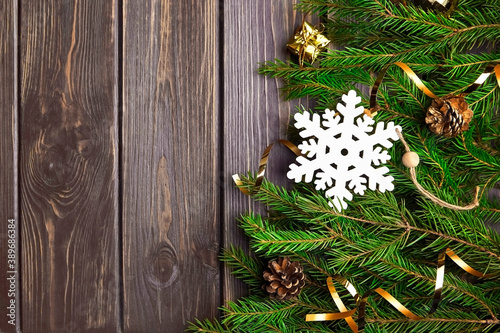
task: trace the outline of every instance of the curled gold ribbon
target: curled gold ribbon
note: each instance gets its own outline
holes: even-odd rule
[[[281,143],[289,149],[298,156],[302,155],[299,149],[296,145],[291,142],[287,140],[277,140],[266,147],[266,148],[260,160],[258,173],[253,189],[250,191],[243,187],[243,183],[238,175],[236,174],[232,176],[234,182],[242,192],[246,195],[250,195],[254,194],[258,192],[263,181],[268,162],[268,158],[271,151],[275,143]]]
[[[439,97],[436,95],[428,88],[425,85],[410,67],[406,64],[402,62],[395,62],[384,67],[379,74],[376,79],[371,91],[370,96],[370,110],[376,110],[378,106],[376,99],[379,87],[388,69],[392,65],[396,65],[401,68],[420,90],[429,97],[435,99]],[[480,75],[476,81],[460,94],[460,96],[465,96],[471,93],[480,87],[492,73],[496,73],[495,74],[499,88],[500,86],[500,64],[495,65],[491,64],[486,67],[484,72]]]
[[[328,277],[327,281],[327,285],[330,293],[335,303],[341,312],[339,313],[315,314],[310,314],[306,315],[306,321],[328,321],[332,320],[345,319],[348,324],[353,331],[357,332],[358,328],[352,316],[356,311],[358,309],[347,310],[347,309],[342,301],[333,284],[333,279],[342,284],[354,298],[356,301],[359,297],[355,288],[348,280],[343,277],[339,275],[335,275],[332,277]],[[334,318],[336,319],[329,319]]]
[[[327,283],[329,291],[334,301],[340,312],[336,313],[310,314],[306,314],[306,321],[328,321],[332,320],[345,319],[353,332],[356,333],[364,328],[365,324],[365,312],[368,299],[372,292],[376,293],[382,297],[388,302],[397,310],[409,319],[417,321],[425,318],[416,315],[407,308],[388,292],[382,288],[378,288],[368,292],[361,297],[353,285],[346,279],[338,274],[327,278]],[[440,253],[438,257],[438,267],[436,275],[436,283],[432,306],[429,312],[429,315],[436,311],[441,300],[442,290],[444,281],[445,265],[446,256],[450,257],[457,265],[470,274],[482,278],[488,278],[493,277],[493,274],[488,274],[482,273],[472,268],[464,261],[451,249],[447,248],[444,252]],[[343,285],[356,301],[357,307],[351,310],[347,310],[338,293],[333,284],[333,280]],[[359,308],[357,324],[352,317]]]
[[[420,79],[409,66],[404,63],[400,62],[395,62],[393,64],[399,66],[415,84],[419,89],[423,91],[426,95],[432,98],[439,98],[431,91],[430,91]],[[377,108],[377,95],[379,87],[388,69],[392,64],[391,64],[382,69],[376,79],[371,91],[370,98],[370,109]]]
[[[444,281],[445,265],[445,261],[446,255],[457,264],[457,265],[470,274],[480,278],[489,278],[494,276],[491,274],[485,274],[480,272],[476,270],[471,267],[457,255],[454,251],[449,248],[447,248],[445,252],[441,253],[438,257],[438,266],[436,279],[436,283],[434,295],[433,302],[431,309],[429,313],[430,314],[434,313],[437,309],[441,298],[442,289]]]

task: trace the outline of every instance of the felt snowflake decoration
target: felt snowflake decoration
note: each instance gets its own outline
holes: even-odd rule
[[[347,95],[343,95],[342,99],[345,104],[337,103],[337,112],[326,109],[322,116],[305,112],[295,114],[295,128],[301,129],[300,134],[305,140],[298,147],[304,156],[297,157],[296,164],[291,164],[287,177],[299,183],[304,177],[305,182],[311,182],[314,177],[315,189],[320,190],[326,190],[325,196],[332,199],[330,205],[339,211],[348,207],[346,200],[350,201],[353,197],[352,192],[363,195],[367,187],[372,190],[389,191],[394,190],[393,177],[386,174],[390,169],[380,165],[390,160],[390,156],[384,148],[389,148],[394,144],[389,140],[398,141],[397,129],[401,130],[401,126],[395,126],[393,122],[386,124],[380,121],[374,126],[375,121],[364,113],[364,108],[355,106],[361,102],[361,98],[357,96],[355,91],[351,90]]]

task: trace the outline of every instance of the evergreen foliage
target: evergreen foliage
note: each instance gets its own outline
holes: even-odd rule
[[[305,322],[305,314],[339,312],[326,287],[326,278],[338,273],[353,283],[360,295],[381,286],[413,312],[425,319],[418,321],[409,320],[378,295],[372,294],[368,301],[365,332],[500,332],[500,235],[484,223],[498,223],[500,219],[500,200],[488,198],[488,192],[500,182],[500,116],[498,111],[500,89],[494,75],[466,98],[474,114],[470,130],[452,139],[437,136],[429,131],[423,120],[431,99],[422,93],[399,67],[391,65],[379,90],[378,101],[381,108],[375,117],[376,121],[393,121],[401,126],[409,147],[421,157],[416,176],[423,187],[449,203],[463,205],[472,201],[475,187],[480,186],[480,207],[466,212],[440,207],[419,194],[401,160],[404,150],[400,142],[391,151],[390,173],[395,179],[395,191],[388,193],[368,192],[350,202],[347,210],[336,212],[328,204],[328,200],[310,184],[298,184],[290,191],[266,181],[253,197],[268,207],[268,215],[249,213],[240,218],[240,225],[249,238],[252,256],[235,247],[227,248],[221,256],[237,277],[249,284],[250,296],[224,306],[222,321],[196,321],[188,330],[196,332],[352,332],[344,320],[321,322]],[[284,96],[289,99],[307,96],[317,99],[317,112],[336,106],[341,95],[354,88],[362,97],[364,106],[368,108],[368,97],[360,87],[372,87],[376,73],[385,66],[398,61],[406,62],[438,97],[461,92],[476,80],[488,64],[500,62],[500,52],[494,44],[500,37],[500,0],[461,0],[454,11],[449,14],[422,9],[409,1],[399,5],[389,0],[303,0],[296,6],[299,10],[318,14],[323,18],[325,33],[332,40],[345,46],[343,50],[324,52],[316,67],[308,64],[302,68],[294,62],[277,60],[261,64],[260,73],[284,79]],[[284,302],[271,301],[262,289],[262,272],[267,261],[280,256],[289,256],[303,265],[307,283],[298,299]],[[489,279],[472,277],[447,258],[442,300],[437,311],[429,316],[436,279],[437,256],[449,247],[476,270],[496,275]],[[349,310],[357,306],[354,299],[338,284],[341,297]],[[255,183],[254,175],[242,176],[243,186],[252,189]]]

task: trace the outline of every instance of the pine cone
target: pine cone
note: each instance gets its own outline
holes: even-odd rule
[[[288,300],[298,296],[302,288],[305,284],[305,278],[302,267],[299,262],[293,262],[287,257],[279,258],[268,263],[269,270],[264,271],[263,276],[266,281],[265,285],[263,287],[269,294],[271,298],[282,300]]]
[[[468,129],[473,115],[473,111],[469,108],[467,103],[463,97],[459,96],[446,96],[446,97],[434,99],[427,112],[425,121],[429,126],[430,130],[435,133],[450,138],[454,137]]]

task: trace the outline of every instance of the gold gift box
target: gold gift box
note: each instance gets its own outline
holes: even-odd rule
[[[320,52],[323,51],[330,42],[324,35],[322,35],[318,29],[307,22],[304,22],[296,31],[294,35],[290,39],[287,44],[288,49],[293,53],[299,56],[299,61],[301,64],[305,60],[312,64]]]

